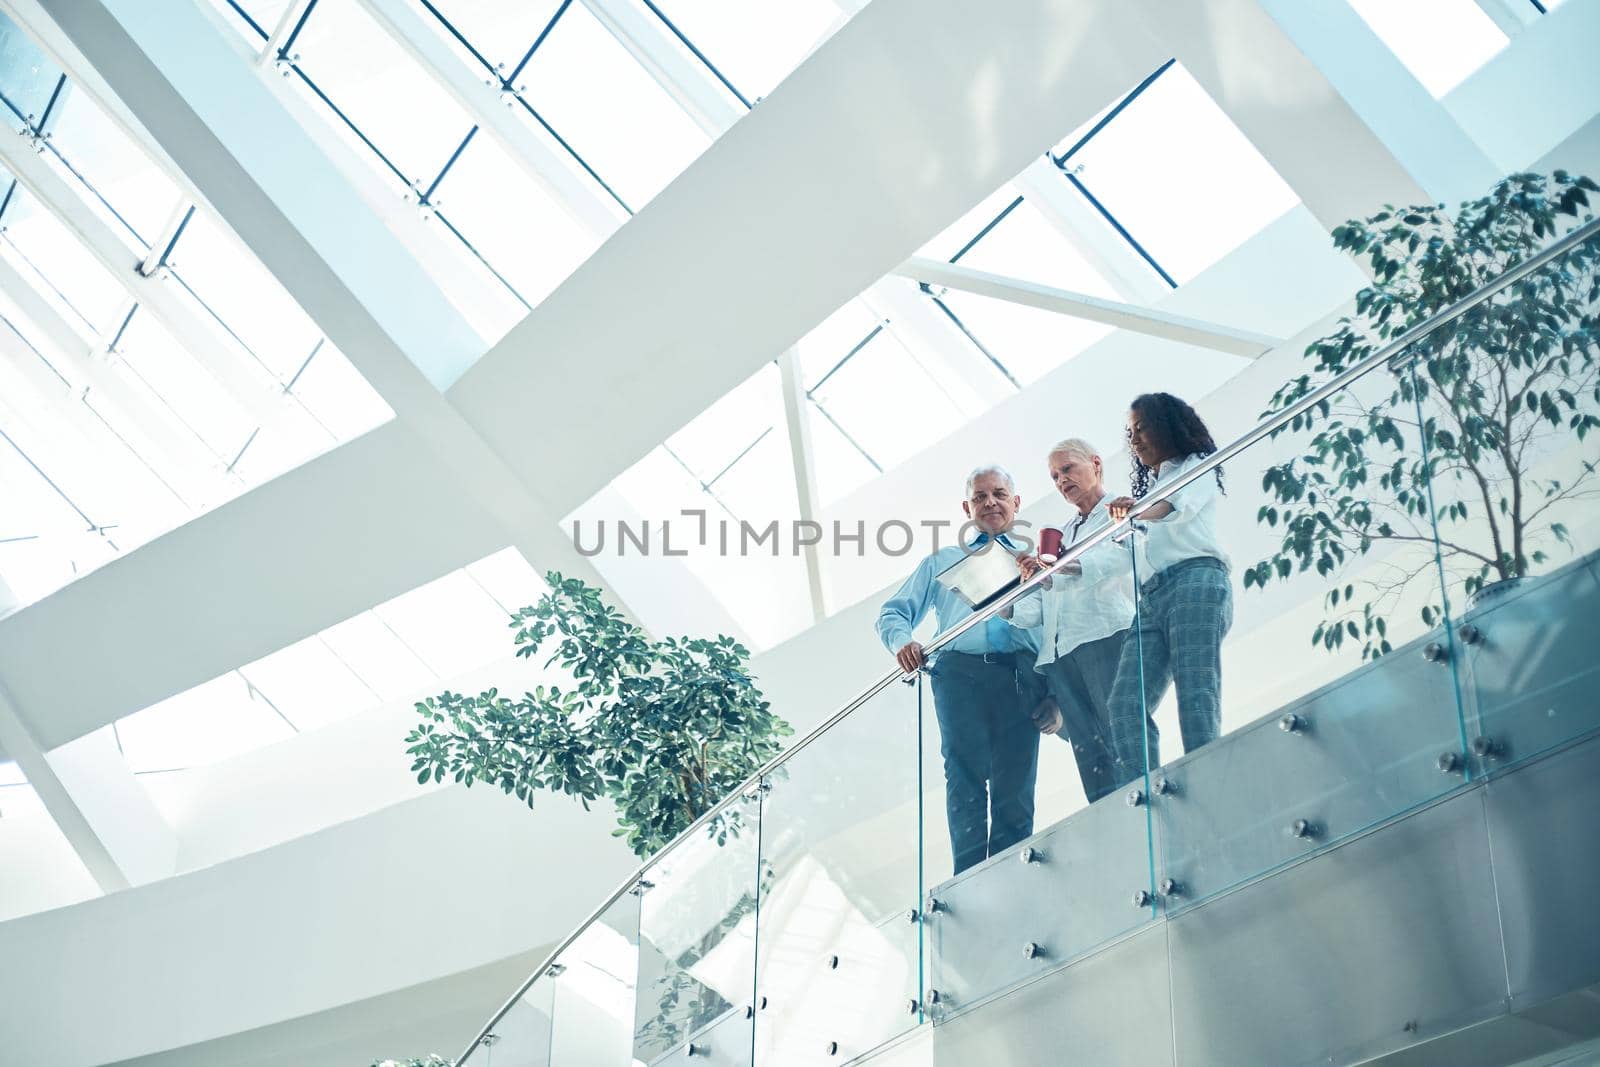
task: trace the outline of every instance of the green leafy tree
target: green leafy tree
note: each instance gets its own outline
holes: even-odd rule
[[[540,790],[578,796],[585,804],[605,796],[619,811],[618,835],[642,858],[671,841],[780,751],[780,738],[793,733],[785,721],[773,714],[749,675],[748,650],[731,638],[651,640],[582,580],[547,574],[548,593],[511,617],[517,656],[532,657],[551,646],[546,666],[558,664],[573,678],[572,686],[547,685],[512,699],[494,688],[475,697],[446,692],[415,705],[423,720],[405,738],[419,781],[487,782],[531,805]],[[707,825],[720,843],[741,826],[737,805]]]
[[[1421,574],[1436,595],[1420,610],[1426,626],[1439,621],[1441,603],[1432,577],[1434,522],[1445,567],[1468,595],[1490,582],[1523,576],[1545,560],[1552,543],[1571,543],[1558,506],[1593,496],[1595,464],[1585,459],[1564,481],[1534,476],[1537,461],[1600,427],[1597,343],[1600,339],[1600,247],[1589,241],[1409,348],[1393,366],[1386,396],[1351,388],[1297,417],[1275,434],[1310,434],[1300,454],[1265,471],[1258,521],[1283,532],[1275,552],[1246,571],[1243,585],[1260,587],[1310,569],[1333,580],[1313,642],[1331,650],[1359,640],[1364,659],[1389,652],[1389,618],[1403,590]],[[1335,246],[1369,262],[1375,280],[1356,297],[1355,314],[1304,352],[1313,367],[1279,388],[1264,416],[1283,410],[1386,343],[1537,252],[1578,222],[1588,221],[1589,194],[1600,189],[1592,180],[1558,171],[1551,175],[1513,174],[1498,182],[1486,197],[1463,203],[1453,218],[1439,205],[1392,209],[1334,230]],[[1337,575],[1348,564],[1386,542],[1425,546],[1408,563],[1376,568],[1359,582],[1340,582]]]

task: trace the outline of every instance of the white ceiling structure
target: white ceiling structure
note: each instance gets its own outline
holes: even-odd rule
[[[532,599],[549,568],[600,582],[649,628],[726,630],[765,650],[876,591],[879,581],[841,583],[816,549],[764,561],[589,558],[574,545],[572,519],[660,520],[694,508],[737,521],[817,519],[918,473],[917,455],[1120,330],[1203,356],[1211,389],[1287,335],[1230,305],[1211,314],[1183,297],[1236,249],[1294,210],[1328,228],[1379,203],[1471,196],[1507,168],[1449,108],[1475,72],[1540,35],[1550,0],[1438,0],[1412,5],[1281,0],[1005,0],[798,0],[771,8],[726,0],[0,0],[0,429],[0,754],[0,818],[54,821],[99,893],[154,883],[185,869],[183,833],[155,799],[158,781],[435,688],[504,656],[504,611]]]

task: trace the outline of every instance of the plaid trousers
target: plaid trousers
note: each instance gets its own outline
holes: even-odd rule
[[[1176,686],[1180,731],[1186,753],[1214,740],[1220,732],[1220,646],[1233,620],[1232,590],[1227,565],[1211,556],[1183,560],[1146,580],[1142,585],[1133,629],[1124,643],[1108,705],[1112,746],[1117,756],[1119,782],[1126,785],[1146,771],[1160,766],[1158,727],[1151,716],[1163,698],[1170,683]],[[1143,693],[1140,684],[1140,661],[1143,665]]]

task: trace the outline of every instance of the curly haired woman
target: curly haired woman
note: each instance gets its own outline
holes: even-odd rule
[[[1191,470],[1217,449],[1205,423],[1187,402],[1164,392],[1135,397],[1130,407],[1127,432],[1132,466],[1132,495],[1120,497],[1107,504],[1113,520],[1132,514],[1147,526],[1141,553],[1139,605],[1134,638],[1125,642],[1108,704],[1110,728],[1123,783],[1160,764],[1158,729],[1146,712],[1155,710],[1170,683],[1176,687],[1180,730],[1186,753],[1216,738],[1220,730],[1220,646],[1232,623],[1233,609],[1229,564],[1216,532],[1217,503],[1223,491],[1222,471],[1197,479],[1167,499],[1141,508],[1138,502],[1151,491]]]

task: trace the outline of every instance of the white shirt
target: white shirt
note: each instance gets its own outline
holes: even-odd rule
[[[1132,566],[1127,545],[1107,541],[1095,546],[1078,558],[1083,572],[1079,575],[1058,573],[1051,578],[1051,588],[1036,591],[1014,604],[1012,621],[1015,626],[1032,631],[1039,648],[1037,671],[1085,643],[1107,637],[1130,627],[1134,616]],[[1073,543],[1111,522],[1105,497],[1069,530],[1065,541]]]
[[[1221,492],[1214,473],[1207,473],[1185,487],[1167,501],[1173,508],[1172,514],[1160,519],[1138,519],[1146,527],[1140,577],[1141,583],[1158,573],[1184,560],[1201,557],[1213,557],[1228,566],[1229,560],[1222,548],[1216,531],[1216,513]],[[1152,491],[1159,489],[1163,480],[1170,481],[1200,464],[1208,457],[1193,454],[1164,461],[1156,470]]]

